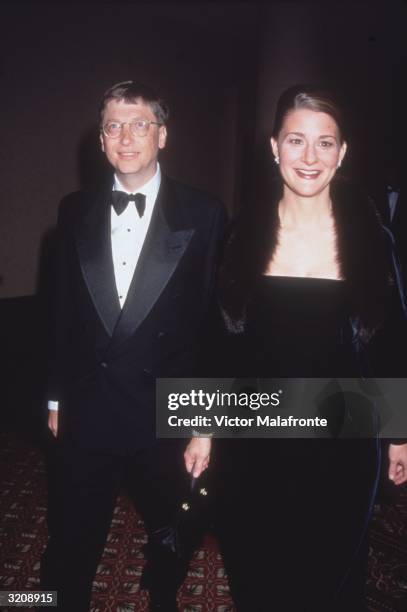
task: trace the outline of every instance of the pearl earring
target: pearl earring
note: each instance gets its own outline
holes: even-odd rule
[[[277,154],[274,159],[274,161],[278,166],[280,162],[279,156]]]

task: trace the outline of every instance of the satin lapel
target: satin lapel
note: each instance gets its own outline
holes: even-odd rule
[[[401,224],[404,232],[405,228],[406,222],[407,217],[405,209],[405,201],[401,202],[402,195],[403,194],[399,193],[393,218],[390,225],[392,229],[393,227],[395,231],[395,234]]]
[[[109,190],[100,194],[91,205],[76,231],[76,242],[82,273],[97,312],[108,334],[112,335],[121,311],[115,283],[111,244],[111,223],[110,218],[111,212],[109,204]]]
[[[168,283],[184,253],[194,232],[194,229],[175,229],[173,221],[174,201],[174,195],[163,176],[162,183],[148,231],[121,316],[115,329],[110,348],[114,349],[134,333],[150,312]]]

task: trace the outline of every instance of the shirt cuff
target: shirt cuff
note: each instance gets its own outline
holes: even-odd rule
[[[213,432],[208,432],[200,431],[193,429],[192,432],[192,437],[213,438],[214,434]]]
[[[55,400],[49,400],[48,403],[48,410],[53,411],[58,411],[59,407],[59,402]]]

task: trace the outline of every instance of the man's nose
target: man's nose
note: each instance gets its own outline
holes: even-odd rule
[[[130,128],[130,124],[128,123],[123,123],[122,126],[120,136],[120,142],[123,144],[128,144],[131,142],[132,138],[132,134]]]

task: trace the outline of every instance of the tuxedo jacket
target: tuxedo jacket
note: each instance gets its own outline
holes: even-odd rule
[[[77,192],[66,197],[61,203],[57,228],[58,247],[55,352],[50,380],[49,397],[60,401],[59,437],[82,447],[112,453],[128,452],[151,445],[155,442],[155,383],[157,377],[186,377],[200,374],[197,364],[197,356],[213,296],[217,260],[225,219],[224,211],[218,200],[163,176],[150,224],[123,309],[121,309],[116,289],[111,244],[111,228],[110,187],[97,193]]]

